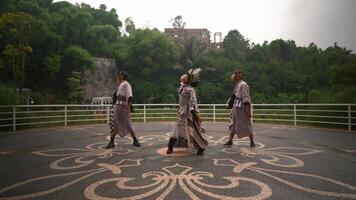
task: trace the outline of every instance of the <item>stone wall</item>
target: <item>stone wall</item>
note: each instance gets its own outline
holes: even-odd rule
[[[83,84],[85,94],[84,99],[85,103],[90,103],[94,97],[100,97],[109,96],[111,97],[116,88],[116,77],[117,69],[116,64],[114,59],[106,58],[94,58],[96,66],[95,70],[88,70],[84,71]]]

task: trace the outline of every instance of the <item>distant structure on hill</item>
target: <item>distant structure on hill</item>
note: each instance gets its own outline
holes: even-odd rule
[[[164,31],[165,35],[173,41],[179,44],[184,42],[186,40],[193,37],[199,40],[199,41],[207,46],[210,46],[210,32],[209,30],[205,28],[201,29],[196,29],[176,28],[165,28]]]
[[[214,35],[214,40],[212,44],[211,42],[211,47],[219,49],[222,48],[222,33],[220,32],[215,32]]]
[[[190,38],[196,38],[202,45],[207,47],[210,48],[221,48],[222,37],[221,32],[218,32],[214,33],[214,41],[215,42],[211,43],[211,38],[210,31],[206,28],[194,28],[190,29],[184,28],[165,28],[164,30],[164,34],[171,40],[178,44],[182,44],[185,41]]]

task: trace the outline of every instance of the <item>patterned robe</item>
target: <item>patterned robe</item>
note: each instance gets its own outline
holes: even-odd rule
[[[252,125],[251,120],[246,114],[244,109],[245,105],[243,104],[247,102],[251,104],[251,99],[249,91],[249,87],[245,81],[241,80],[235,84],[234,93],[236,97],[235,100],[234,105],[232,109],[230,114],[230,118],[229,131],[232,133],[236,134],[239,138],[243,138],[253,133],[252,130]]]
[[[198,113],[199,111],[197,103],[196,93],[194,88],[188,85],[183,85],[178,89],[179,99],[179,108],[177,114],[177,118],[175,124],[173,128],[173,137],[178,139],[178,146],[183,146],[181,139],[187,139],[188,143],[192,143],[197,149],[198,146],[205,149],[208,144],[207,140],[205,138],[202,133],[201,125],[201,121]]]
[[[116,94],[117,98],[113,104],[111,112],[110,111],[109,122],[110,134],[113,139],[117,133],[118,134],[122,137],[126,136],[129,132],[130,133],[134,131],[132,124],[131,115],[129,111],[128,101],[129,97],[132,97],[132,89],[131,84],[126,81],[124,81],[119,84]]]

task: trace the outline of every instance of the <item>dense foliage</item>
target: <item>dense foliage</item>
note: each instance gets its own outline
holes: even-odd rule
[[[179,76],[192,67],[202,67],[201,83],[197,88],[200,103],[224,103],[231,92],[233,86],[229,76],[232,70],[237,68],[244,69],[245,79],[249,84],[254,103],[356,103],[356,55],[350,51],[335,44],[323,50],[312,43],[307,47],[297,46],[294,41],[278,39],[260,44],[252,43],[236,30],[231,30],[224,39],[221,49],[208,48],[200,43],[196,38],[190,38],[181,44],[174,44],[161,32],[155,29],[136,29],[134,22],[128,17],[123,25],[115,9],[108,10],[104,4],[98,10],[86,4],[74,5],[67,2],[52,2],[52,0],[2,0],[0,6],[0,104],[16,104],[25,103],[20,91],[24,88],[31,88],[35,104],[60,103],[81,103],[83,99],[82,78],[83,71],[96,68],[92,57],[102,57],[115,58],[119,70],[128,70],[133,87],[136,103],[173,103],[177,101],[176,89],[179,85]],[[185,24],[180,15],[172,25]]]

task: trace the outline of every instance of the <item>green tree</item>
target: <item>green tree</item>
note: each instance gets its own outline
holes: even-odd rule
[[[65,51],[62,61],[63,66],[61,67],[64,68],[70,71],[76,71],[83,72],[85,68],[92,69],[94,69],[95,65],[94,61],[90,53],[86,50],[78,46],[72,46],[68,48]]]
[[[112,47],[113,56],[115,57],[118,65],[123,69],[128,71],[136,76],[142,76],[146,78],[158,75],[166,72],[172,69],[172,66],[174,66],[178,59],[179,54],[178,50],[175,45],[166,38],[161,32],[154,30],[145,29],[145,30],[138,29],[129,36],[131,37],[123,38],[115,44]]]
[[[26,56],[32,53],[32,48],[29,43],[30,38],[32,33],[32,27],[34,22],[34,18],[32,16],[25,13],[6,13],[1,15],[0,20],[0,32],[1,38],[6,41],[5,48],[2,53],[7,56],[10,60],[12,67],[13,75],[16,86],[17,86],[21,92],[23,87],[25,76],[25,66]]]
[[[163,103],[174,103],[172,104],[177,103],[176,97],[172,94],[170,93],[171,94],[167,94],[163,97],[162,102]]]
[[[88,35],[87,39],[88,41],[85,45],[89,50],[90,48],[91,53],[98,56],[104,56],[109,54],[108,47],[108,45],[116,41],[118,37],[119,33],[117,29],[111,25],[93,25],[87,29],[87,33]]]
[[[81,86],[81,74],[82,73],[73,71],[70,77],[67,78],[67,82],[69,89],[69,93],[68,98],[69,102],[67,103],[82,103],[84,96],[84,92],[82,87]]]
[[[181,45],[181,61],[182,65],[186,68],[191,68],[202,62],[203,56],[205,52],[208,48],[205,43],[200,42],[197,38],[193,37],[191,37],[189,38],[183,42],[183,45]]]
[[[130,34],[134,31],[136,30],[135,24],[131,17],[129,17],[125,19],[125,31]]]
[[[77,82],[78,76],[82,75],[84,71],[84,69],[94,69],[95,65],[94,61],[89,52],[82,48],[77,46],[72,46],[67,49],[66,50],[62,59],[61,62],[60,76],[59,80],[63,83],[67,82],[66,87],[61,88],[63,92],[64,91],[69,92],[68,95],[69,99],[70,98],[70,94],[73,89],[73,84],[77,84],[75,83],[81,84],[81,81]],[[75,72],[74,74],[72,73]],[[70,78],[69,80],[67,79]],[[68,81],[70,80],[71,82]]]
[[[183,21],[183,17],[181,15],[177,15],[177,16],[173,18],[169,21],[172,25],[172,27],[180,29],[183,29],[185,27],[186,23],[186,22]]]
[[[225,56],[229,58],[236,59],[240,60],[241,62],[245,61],[249,53],[250,47],[249,40],[246,39],[240,32],[236,30],[233,30],[228,32],[223,41],[222,46],[223,47]]]

